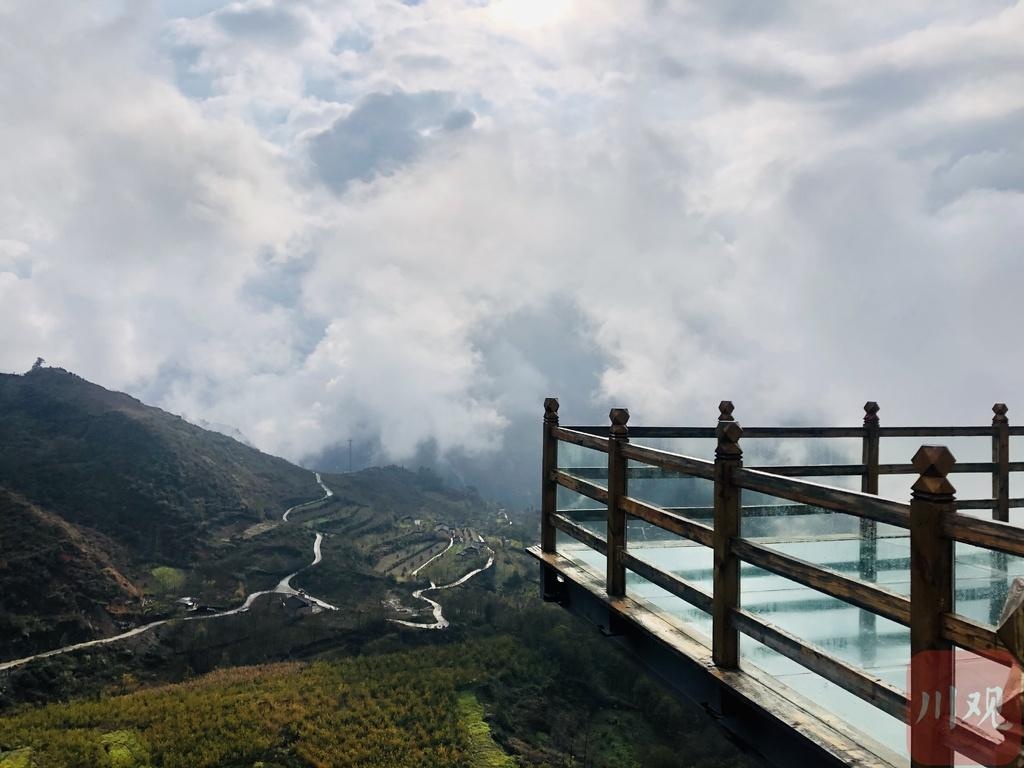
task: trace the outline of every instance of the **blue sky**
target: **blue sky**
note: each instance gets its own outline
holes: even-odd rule
[[[301,460],[355,434],[367,436],[382,458],[408,459],[430,441],[437,452],[491,456],[538,417],[543,396],[558,393],[569,418],[597,418],[611,405],[628,405],[637,422],[710,423],[723,396],[747,422],[853,422],[866,399],[879,399],[889,423],[983,421],[991,403],[1021,391],[1024,364],[1011,342],[1024,319],[1020,302],[1024,197],[1024,4],[1011,2],[797,3],[753,4],[623,0],[426,0],[422,2],[281,0],[68,3],[56,0],[0,1],[0,370],[25,371],[37,355],[194,419],[236,426],[261,448]]]

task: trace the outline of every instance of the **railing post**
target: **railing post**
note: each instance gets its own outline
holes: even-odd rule
[[[731,401],[721,401],[717,431],[717,446],[715,456],[714,483],[714,515],[713,624],[712,652],[714,664],[727,668],[736,668],[739,660],[739,634],[732,624],[731,611],[740,605],[740,562],[731,549],[733,540],[740,535],[740,515],[741,493],[733,481],[733,470],[742,466],[742,450],[739,443],[743,431],[732,415],[734,407]]]
[[[1003,403],[995,403],[992,408],[994,415],[992,422],[993,429],[992,446],[992,460],[994,465],[992,479],[992,498],[996,501],[993,510],[993,519],[1004,522],[1009,522],[1009,424],[1007,415],[1008,409],[1007,405]]]
[[[1009,522],[1009,423],[1007,415],[1008,407],[1003,403],[995,403],[993,407],[992,461],[994,465],[992,476],[992,497],[994,501],[992,516],[995,521]],[[998,623],[1007,595],[1007,555],[994,550],[990,552],[990,565],[991,573],[989,622],[994,624]]]
[[[943,637],[942,624],[943,614],[954,611],[954,542],[945,536],[942,529],[942,519],[956,511],[955,490],[947,477],[956,461],[946,446],[921,446],[911,461],[920,475],[912,487],[913,492],[910,506],[911,646],[911,694],[908,719],[911,729],[911,757],[913,766],[950,766],[953,761],[953,751],[945,746],[951,728],[950,695],[955,684],[953,645]]]
[[[862,462],[864,469],[861,479],[861,492],[877,495],[879,490],[879,404],[869,400],[864,406],[862,449]],[[869,582],[877,582],[877,521],[861,517],[860,522],[859,563],[859,575],[861,580]],[[859,622],[861,634],[865,639],[864,645],[866,660],[873,661],[877,650],[877,637],[876,633],[877,617],[870,611],[860,609],[859,614]]]
[[[870,401],[864,405],[865,414],[863,419],[864,431],[862,450],[862,462],[865,468],[861,481],[861,492],[877,495],[879,488],[879,432],[880,424],[878,415],[879,407],[876,402]],[[861,517],[860,524],[861,541],[860,564],[860,577],[864,580],[874,582],[877,577],[876,563],[877,543],[877,521]]]
[[[629,411],[623,408],[612,408],[609,415],[611,423],[608,450],[608,494],[607,517],[607,558],[606,589],[610,597],[621,597],[625,595],[625,570],[624,557],[627,544],[626,537],[626,516],[621,507],[621,500],[627,493],[627,461],[622,454],[622,447],[628,443],[628,427]]]
[[[543,424],[541,502],[541,546],[544,553],[552,553],[556,551],[556,529],[553,524],[552,519],[556,511],[557,499],[557,484],[552,477],[558,466],[558,442],[555,432],[559,424],[558,410],[559,402],[557,398],[545,398],[544,403],[545,414]]]

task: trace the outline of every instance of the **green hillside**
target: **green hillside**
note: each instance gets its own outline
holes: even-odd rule
[[[143,633],[30,661],[0,672],[0,768],[114,767],[119,768],[299,768],[336,766],[442,768],[634,768],[750,766],[699,708],[677,703],[594,629],[537,600],[536,568],[522,549],[537,536],[535,519],[512,520],[472,490],[452,490],[431,473],[389,466],[322,478],[335,493],[325,499],[312,473],[57,369],[0,379],[0,662],[164,619]],[[424,630],[435,619],[430,605],[413,595],[432,579],[449,582],[491,562],[494,566],[434,597],[442,603],[448,629]],[[219,613],[267,589],[245,612]],[[194,614],[178,602],[185,594],[198,603]],[[283,509],[309,500],[294,511],[282,522]]]
[[[95,530],[130,548],[135,555],[154,561],[186,562],[202,547],[208,531],[247,525],[280,513],[285,507],[321,494],[310,472],[220,434],[203,429],[121,393],[112,392],[61,369],[39,368],[22,375],[0,374],[0,485],[77,525]]]
[[[61,369],[37,368],[23,375],[0,374],[0,661],[111,634],[142,620],[164,616],[179,596],[192,593],[221,605],[250,590],[272,587],[283,574],[308,563],[311,535],[301,529],[271,530],[263,538],[243,538],[241,533],[261,521],[277,521],[286,507],[323,495],[312,473],[120,393],[109,391]]]
[[[142,594],[121,571],[123,554],[118,546],[101,535],[81,529],[0,488],[0,585],[0,660],[27,655],[35,650],[89,639],[99,633],[112,633],[116,628],[115,622],[136,619],[142,611]]]
[[[628,768],[674,766],[678,768],[747,767],[751,766],[697,709],[683,709],[605,643],[586,632],[574,638],[555,608],[530,617],[530,630],[435,647],[309,663],[288,663],[220,670],[188,682],[16,711],[0,717],[0,768],[87,766],[187,768],[304,768],[312,766],[347,768],[507,768],[514,765],[591,768]]]

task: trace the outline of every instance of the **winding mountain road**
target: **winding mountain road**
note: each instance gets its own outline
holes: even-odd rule
[[[442,556],[454,546],[454,537],[450,537],[449,545],[446,548],[423,563],[411,572],[411,575],[415,576],[419,571]]]
[[[335,611],[340,609],[327,602],[292,587],[290,581],[300,573],[319,564],[323,560],[321,548],[324,534],[316,532],[313,547],[314,558],[311,563],[283,578],[273,589],[260,591],[248,595],[243,603],[236,608],[215,613],[159,620],[132,629],[114,636],[73,644],[19,659],[0,662],[0,672],[24,665],[39,660],[78,650],[112,643],[132,637],[173,621],[192,621],[209,620],[247,612],[258,597],[268,594],[300,595],[322,609]],[[333,496],[333,492],[323,481],[319,473],[314,473],[317,482],[325,493],[323,497],[291,507],[284,512],[282,519],[286,523],[291,512],[319,503]]]
[[[287,522],[290,514],[294,511],[315,505],[324,501],[334,495],[332,490],[323,482],[320,473],[314,473],[316,481],[324,491],[325,495],[321,498],[312,500],[289,508],[282,514],[282,521]]]
[[[412,597],[430,604],[435,622],[427,624],[405,620],[395,619],[388,619],[390,622],[411,628],[427,630],[440,630],[447,629],[450,625],[443,615],[442,606],[437,602],[425,596],[426,592],[445,590],[459,586],[480,573],[492,567],[494,563],[494,551],[488,547],[489,556],[485,565],[481,568],[472,570],[455,581],[445,585],[438,586],[431,580],[430,587],[417,590],[412,593]],[[426,563],[420,566],[420,569],[452,548],[450,543],[449,547]],[[419,569],[412,572],[414,575]]]

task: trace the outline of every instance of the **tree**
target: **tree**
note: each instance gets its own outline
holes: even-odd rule
[[[41,368],[45,365],[45,361],[42,357],[38,357],[32,366],[31,370],[33,371],[37,370]]]

